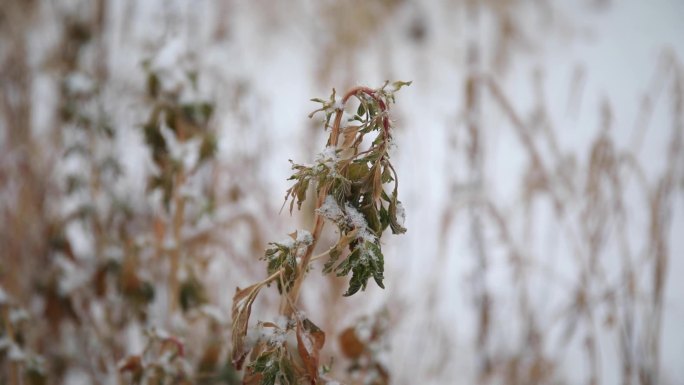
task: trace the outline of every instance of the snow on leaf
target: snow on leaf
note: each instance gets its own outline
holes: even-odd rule
[[[312,234],[308,231],[304,230],[297,230],[296,242],[307,246],[312,244],[314,239],[313,238]]]
[[[9,348],[8,355],[9,360],[13,362],[18,362],[23,361],[26,359],[26,355],[22,349],[16,343],[12,343]]]
[[[342,211],[334,197],[331,195],[327,195],[324,202],[316,211],[318,214],[334,222],[338,221],[345,216],[344,212]]]
[[[347,202],[345,202],[345,211],[347,216],[348,224],[357,229],[357,238],[369,242],[375,242],[377,238],[374,234],[372,234],[368,227],[368,224],[363,214],[354,207]]]
[[[10,299],[9,295],[8,295],[4,289],[0,286],[0,305],[4,305],[8,303]]]

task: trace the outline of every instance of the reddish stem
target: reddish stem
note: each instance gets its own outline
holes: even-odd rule
[[[342,100],[343,105],[344,103],[345,105],[349,98],[355,95],[360,92],[364,93],[375,99],[383,112],[387,112],[387,107],[385,103],[381,98],[376,95],[376,91],[368,87],[362,86],[358,86],[349,90],[344,96]],[[389,120],[387,116],[383,116],[383,131],[388,139],[390,134],[390,129]],[[338,112],[336,119],[338,115],[341,119],[341,111]]]

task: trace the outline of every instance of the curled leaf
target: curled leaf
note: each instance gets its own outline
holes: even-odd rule
[[[406,81],[396,81],[392,83],[392,87],[393,86],[395,92],[399,90],[403,87],[406,86],[410,86],[412,83],[412,81],[404,82]]]
[[[252,305],[258,293],[262,286],[260,284],[256,284],[244,289],[237,289],[233,299],[232,312],[232,318],[233,322],[232,329],[232,339],[233,343],[232,356],[232,362],[236,369],[240,370],[249,351],[245,346],[245,339],[247,332]]]
[[[311,380],[311,384],[314,385],[318,383],[318,376],[319,354],[325,343],[325,333],[312,322],[308,319],[302,320],[298,319],[296,332],[298,345],[298,352],[304,364],[307,373]]]
[[[395,193],[393,195],[388,208],[389,220],[390,226],[393,234],[402,234],[406,232],[406,228],[399,222],[402,221],[403,223],[403,218],[398,218],[398,217],[403,217],[403,209],[399,211],[400,204]]]

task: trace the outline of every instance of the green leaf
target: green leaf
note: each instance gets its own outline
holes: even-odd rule
[[[267,271],[270,276],[282,269],[282,274],[281,279],[277,281],[278,290],[281,294],[285,291],[288,292],[292,287],[296,278],[297,269],[296,258],[294,251],[294,249],[282,244],[275,242],[273,242],[268,244],[274,246],[266,250],[264,257],[262,258],[268,262]]]
[[[161,162],[168,152],[165,140],[155,123],[150,123],[143,126],[143,130],[145,141],[152,151],[153,160],[158,163]]]
[[[333,269],[334,264],[336,263],[341,253],[340,249],[339,251],[336,244],[329,253],[329,259],[324,265],[324,267],[322,271],[324,274],[330,273]]]
[[[394,180],[391,171],[389,167],[385,167],[383,168],[382,177],[382,182],[383,184],[393,182]]]
[[[384,289],[385,288],[383,283],[384,275],[384,257],[380,248],[376,243],[367,242],[369,249],[374,255],[376,259],[372,259],[374,263],[375,270],[374,268],[373,276],[374,280],[378,286]]]
[[[366,109],[363,102],[361,102],[357,110],[357,115],[360,117],[365,115],[366,111]]]
[[[157,75],[153,73],[150,73],[147,78],[147,88],[148,96],[152,97],[153,98],[157,98],[160,88],[160,83],[159,79]]]
[[[214,135],[209,133],[210,134],[205,135],[201,143],[199,154],[199,163],[202,163],[214,157],[217,150],[217,140]]]
[[[364,216],[368,225],[368,228],[374,232],[376,236],[377,235],[381,234],[382,230],[382,225],[379,216],[378,210],[373,202],[369,202],[369,204],[362,206],[361,212]]]
[[[204,288],[200,282],[197,279],[191,278],[182,283],[179,289],[179,300],[183,311],[185,312],[202,304],[207,302],[207,296]]]
[[[370,169],[366,163],[367,162],[352,162],[347,168],[346,178],[352,181],[359,181],[367,177],[368,173],[369,173]]]
[[[381,226],[382,232],[384,232],[389,225],[390,224],[390,220],[388,211],[385,207],[385,206],[381,204],[380,206],[379,215]]]
[[[392,83],[393,87],[394,87],[393,92],[395,92],[399,90],[403,87],[406,86],[410,86],[412,83],[412,81],[405,82],[403,81],[397,81]]]
[[[352,277],[350,281],[348,290],[342,295],[346,297],[351,296],[359,291],[363,286],[365,289],[365,282],[367,281],[367,277],[365,280],[364,277],[365,277],[364,270],[359,268],[354,270]]]
[[[262,353],[254,362],[249,365],[249,368],[256,373],[260,373],[262,377],[260,385],[275,385],[280,369],[280,363],[277,354],[273,351]]]
[[[383,280],[384,278],[384,259],[380,247],[376,243],[368,241],[359,241],[350,256],[337,267],[337,275],[342,276],[347,275],[351,270],[352,274],[348,288],[343,296],[350,296],[356,293],[360,290],[365,290],[368,280],[372,277],[379,287],[384,288]]]

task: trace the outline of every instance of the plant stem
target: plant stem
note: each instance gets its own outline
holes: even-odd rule
[[[172,226],[174,242],[174,246],[170,254],[171,258],[170,285],[170,291],[169,296],[171,300],[169,309],[172,314],[178,307],[180,298],[178,276],[178,272],[180,268],[181,250],[181,232],[184,221],[185,200],[177,187],[174,190],[175,211],[172,221]],[[183,171],[179,172],[176,186],[182,186],[185,182],[185,175]]]
[[[280,313],[289,317],[292,313],[297,303],[306,271],[310,263],[314,260],[325,256],[330,250],[312,259],[312,255],[320,236],[325,223],[324,218],[317,214],[312,234],[313,240],[312,244],[308,246],[305,253],[297,267],[297,276],[292,287],[291,291],[284,296],[285,299],[281,303]],[[383,113],[386,113],[387,109],[386,103],[377,95],[376,91],[368,87],[362,86],[358,86],[352,88],[346,92],[342,99],[343,108],[336,110],[335,117],[328,142],[328,146],[337,148],[339,137],[342,118],[344,107],[351,97],[356,96],[360,93],[365,94],[375,99]],[[316,210],[320,208],[328,195],[329,185],[323,185],[320,188],[315,208]],[[382,117],[384,141],[383,146],[385,146],[390,137],[390,128],[389,119],[386,115]],[[382,156],[378,161],[382,161]]]

